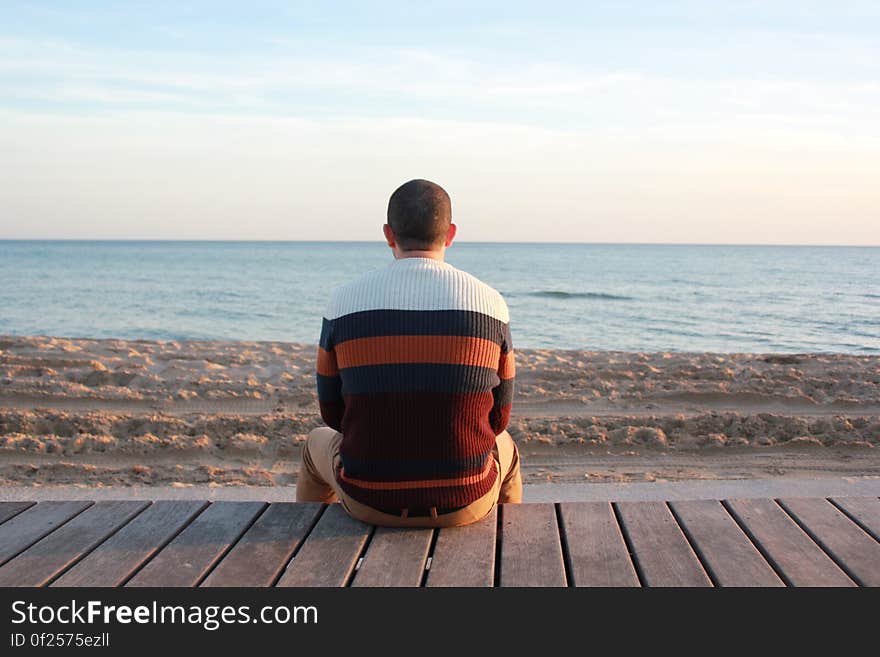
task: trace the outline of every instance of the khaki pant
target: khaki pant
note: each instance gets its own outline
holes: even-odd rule
[[[329,503],[339,501],[350,516],[370,524],[397,527],[443,527],[465,525],[482,519],[490,512],[496,503],[519,503],[523,500],[518,448],[506,430],[497,437],[493,453],[497,463],[499,475],[493,487],[487,494],[463,508],[450,513],[425,517],[410,517],[387,514],[352,499],[338,484],[336,475],[341,468],[340,446],[343,434],[327,427],[318,427],[311,432],[302,453],[302,462],[297,480],[296,501],[315,501]]]

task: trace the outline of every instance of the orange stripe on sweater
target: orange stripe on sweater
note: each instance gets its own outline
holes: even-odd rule
[[[340,472],[340,478],[346,482],[361,488],[377,490],[394,490],[420,488],[449,487],[478,483],[491,475],[494,462],[494,458],[487,458],[486,465],[481,473],[464,477],[448,479],[397,481],[382,482],[362,480],[350,477],[345,474],[344,467]]]
[[[500,379],[511,379],[515,377],[515,368],[514,353],[511,349],[508,353],[501,356],[498,372]]]
[[[327,351],[320,347],[318,347],[317,356],[317,363],[316,367],[317,373],[323,376],[337,376],[338,374],[337,360],[335,354]]]
[[[479,366],[495,369],[499,363],[500,345],[488,340],[465,336],[406,336],[385,336],[348,340],[337,345],[335,349],[339,366],[343,368],[373,365],[409,363],[434,363]]]

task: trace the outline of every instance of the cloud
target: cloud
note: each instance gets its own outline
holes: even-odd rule
[[[152,52],[90,48],[66,42],[1,39],[0,44],[0,96],[13,103],[41,102],[55,112],[118,109],[231,113],[313,117],[318,116],[386,118],[404,116],[453,120],[478,119],[483,121],[569,128],[582,131],[607,129],[611,131],[694,130],[705,124],[716,128],[745,122],[760,129],[819,130],[844,135],[855,133],[878,136],[874,110],[880,103],[880,87],[875,80],[817,80],[732,76],[709,79],[627,70],[589,71],[564,63],[538,60],[523,65],[488,60],[477,53],[451,53],[396,47],[364,47],[337,55],[301,53],[253,53],[218,59],[213,55],[188,52]]]
[[[259,47],[193,46],[189,25],[165,25],[174,32],[160,48],[81,38],[0,39],[0,176],[0,236],[317,239],[372,239],[390,189],[414,176],[436,179],[450,189],[465,239],[621,241],[798,242],[877,243],[875,222],[880,202],[875,179],[880,155],[878,45],[858,36],[746,30],[723,32],[667,25],[663,30],[621,26],[587,33],[557,22],[553,25],[493,24],[484,33],[499,42],[419,45],[340,38],[330,40],[262,37]]]
[[[0,233],[6,237],[99,237],[216,239],[375,239],[389,191],[404,180],[418,176],[436,180],[449,189],[464,240],[877,243],[871,219],[880,205],[875,178],[877,151],[860,151],[857,144],[804,145],[785,141],[694,141],[687,145],[660,137],[599,135],[511,124],[401,118],[379,119],[313,119],[150,112],[83,117],[12,113],[0,113],[0,169],[6,183],[0,191]]]

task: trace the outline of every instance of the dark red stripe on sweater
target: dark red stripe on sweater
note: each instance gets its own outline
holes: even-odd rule
[[[486,453],[493,448],[496,435],[489,423],[489,413],[493,403],[492,393],[461,395],[444,393],[390,393],[381,395],[356,395],[346,397],[342,429],[343,437],[341,452],[359,461],[367,461],[372,458],[401,461],[427,459],[443,461],[462,460]]]
[[[355,499],[374,508],[404,508],[455,507],[467,505],[488,493],[494,485],[498,477],[497,464],[493,457],[491,471],[487,477],[478,483],[459,487],[425,488],[394,490],[375,490],[358,487],[343,480],[339,481],[340,487]]]

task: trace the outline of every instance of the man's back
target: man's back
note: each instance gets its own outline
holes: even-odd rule
[[[513,391],[514,367],[507,306],[499,293],[474,277],[442,261],[424,257],[404,257],[335,290],[324,317],[318,355],[318,392],[322,417],[330,427],[342,433],[340,485],[353,499],[380,510],[419,507],[455,508],[469,504],[491,490],[498,476],[496,459],[491,458],[496,436],[507,427]]]
[[[444,262],[445,251],[454,241],[458,228],[451,220],[451,198],[438,184],[417,178],[400,186],[390,197],[383,235],[395,258],[391,264],[334,290],[324,316],[317,361],[317,386],[321,414],[328,426],[312,429],[304,446],[296,491],[297,501],[339,502],[351,516],[368,523],[400,527],[448,527],[468,524],[485,518],[496,503],[519,503],[523,497],[518,448],[506,429],[513,395],[514,365],[507,306],[499,293],[476,278]]]

